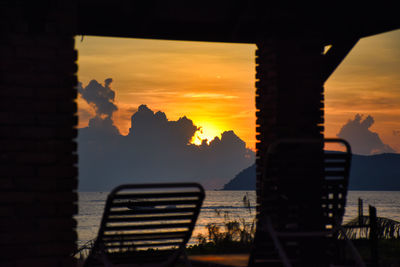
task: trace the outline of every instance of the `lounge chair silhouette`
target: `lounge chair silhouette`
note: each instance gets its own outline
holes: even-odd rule
[[[84,266],[166,266],[172,266],[182,254],[188,264],[190,264],[184,251],[185,247],[191,236],[205,195],[203,187],[195,183],[167,183],[162,184],[130,184],[117,186],[108,196],[97,238]]]
[[[325,139],[324,143],[342,144],[345,148],[345,152],[331,151],[324,151],[318,160],[307,155],[307,149],[321,149],[319,140],[305,139],[286,139],[272,143],[269,147],[264,163],[265,169],[260,195],[264,203],[259,211],[256,237],[249,261],[249,267],[255,267],[267,265],[276,266],[323,266],[330,263],[337,264],[335,256],[338,252],[337,246],[344,244],[337,238],[341,225],[345,209],[351,161],[351,146],[343,139]],[[363,267],[362,261],[357,251],[349,244],[354,257],[351,262]],[[320,159],[322,164],[320,168],[316,167]]]

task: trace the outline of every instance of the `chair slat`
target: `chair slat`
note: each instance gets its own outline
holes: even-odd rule
[[[153,201],[154,200],[148,201],[138,201],[134,200],[129,202],[130,201],[120,201],[111,203],[112,207],[129,207],[133,208],[148,207],[162,206],[166,206],[165,209],[176,208],[173,206],[178,205],[196,205],[198,202],[198,200],[191,200],[193,199],[187,200],[165,200],[161,199],[163,200]]]
[[[116,231],[131,230],[135,230],[154,229],[175,228],[181,228],[188,227],[192,224],[190,223],[176,223],[174,224],[170,223],[167,223],[163,224],[155,224],[135,225],[125,225],[111,226],[107,226],[103,229],[106,231]]]
[[[126,199],[145,198],[149,199],[156,198],[184,198],[182,197],[189,198],[194,198],[198,199],[202,197],[202,194],[199,192],[167,192],[153,193],[149,192],[151,193],[133,193],[135,194],[130,193],[120,194],[115,196],[114,199]]]
[[[155,221],[159,221],[178,220],[189,220],[192,218],[192,214],[183,214],[183,215],[163,216],[159,216],[155,217],[155,216],[150,217],[150,216],[145,217],[141,216],[131,217],[112,217],[108,219],[108,222],[140,222]]]
[[[174,213],[191,212],[195,211],[198,207],[186,207],[182,208],[178,208],[160,209],[138,209],[132,210],[134,209],[116,210],[111,210],[109,213],[110,216],[118,215],[118,216],[122,215],[149,214],[165,214],[167,210],[169,214],[170,213]]]
[[[102,239],[106,241],[108,240],[117,239],[141,240],[157,240],[173,238],[181,238],[185,236],[187,232],[188,231],[173,231],[175,232],[170,231],[172,232],[151,233],[144,233],[126,234],[122,234],[104,235]]]
[[[179,237],[166,237],[154,239],[155,238],[147,238],[135,239],[137,238],[131,239],[126,238],[118,239],[107,239],[102,242],[106,243],[121,242],[132,242],[130,243],[139,242],[146,242],[150,241],[155,242],[153,241],[170,240],[182,240],[183,238],[183,236]]]
[[[123,243],[119,245],[110,245],[106,243],[105,246],[106,249],[115,248],[130,248],[135,247],[133,248],[146,247],[150,248],[153,247],[167,247],[180,245],[183,242],[178,242],[174,241],[172,242],[158,242],[142,244],[133,243],[127,243],[125,246]]]

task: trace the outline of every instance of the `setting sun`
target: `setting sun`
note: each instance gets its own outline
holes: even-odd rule
[[[204,139],[205,140],[206,140],[208,145],[215,137],[221,138],[221,133],[224,131],[219,129],[215,126],[210,123],[205,122],[201,122],[199,123],[195,123],[200,129],[196,132],[191,141],[191,143],[197,145],[201,145]]]
[[[86,85],[93,79],[101,82],[108,78],[114,79],[111,87],[115,92],[115,105],[119,108],[113,114],[112,118],[122,135],[128,134],[131,123],[131,118],[140,104],[147,104],[152,110],[165,112],[170,120],[176,120],[185,115],[198,127],[203,127],[190,142],[199,145],[205,138],[209,142],[226,131],[233,130],[237,136],[246,142],[246,146],[254,150],[256,142],[255,105],[255,63],[254,56],[256,48],[254,44],[233,44],[113,38],[102,38],[86,36],[83,41],[77,37],[77,48],[79,52],[79,81]],[[325,85],[325,137],[335,137],[345,123],[358,113],[376,118],[370,130],[378,134],[384,144],[388,144],[396,151],[400,151],[400,129],[398,104],[400,97],[400,82],[398,71],[400,64],[397,47],[400,39],[400,30],[362,39],[341,64]],[[79,128],[86,127],[94,111],[79,96]]]
[[[198,127],[202,127],[202,131],[198,131],[191,142],[195,144],[200,144],[204,138],[209,142],[226,131],[232,130],[245,142],[247,147],[255,150],[255,103],[254,94],[255,90],[254,79],[255,63],[253,59],[255,51],[255,45],[243,44],[223,44],[219,43],[162,41],[135,39],[85,37],[83,42],[77,41],[79,53],[79,79],[85,87],[93,78],[100,82],[112,77],[111,89],[115,91],[115,104],[118,108],[111,117],[122,136],[128,134],[131,123],[131,116],[135,113],[138,106],[145,104],[153,110],[165,112],[169,120],[177,120],[183,116],[189,118]],[[79,128],[86,127],[93,112],[90,107],[79,98],[80,117]]]

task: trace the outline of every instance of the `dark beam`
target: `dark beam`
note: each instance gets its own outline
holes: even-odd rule
[[[377,34],[400,28],[400,17],[397,13],[397,9],[383,4],[365,5],[354,8],[337,4],[333,6],[328,3],[314,4],[301,4],[288,6],[278,5],[274,1],[260,0],[247,1],[215,0],[204,0],[193,6],[177,0],[164,1],[152,0],[79,0],[77,12],[77,35],[87,35],[176,40],[242,43],[255,43],[262,42],[265,38],[274,37],[281,39],[319,39],[323,45],[331,44],[336,40],[344,40],[355,37],[360,38]]]
[[[356,44],[357,43],[359,39],[349,39],[351,40],[346,40],[337,42],[333,44],[329,50],[328,50],[323,59],[323,69],[321,72],[321,78],[323,82],[325,82],[340,64],[347,55]]]

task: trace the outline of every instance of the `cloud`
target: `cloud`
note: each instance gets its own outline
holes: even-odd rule
[[[79,120],[80,121],[86,121],[90,119],[93,115],[90,111],[84,108],[80,107],[79,108],[78,112]]]
[[[86,87],[82,87],[82,83],[78,83],[78,91],[81,96],[87,103],[93,107],[96,113],[94,117],[89,120],[89,128],[94,134],[93,130],[96,130],[99,134],[104,135],[113,135],[111,134],[119,135],[119,130],[114,124],[112,117],[113,113],[119,109],[114,103],[115,97],[115,93],[110,87],[112,80],[111,78],[107,78],[104,82],[104,86],[99,83],[95,80],[91,80]]]
[[[151,145],[157,144],[161,146],[175,146],[179,147],[188,145],[193,135],[199,129],[193,123],[192,121],[185,117],[181,117],[178,121],[169,121],[165,113],[159,111],[155,113],[145,105],[141,105],[136,113],[133,114],[131,120],[131,127],[129,131],[128,137],[135,141],[139,141],[142,143],[153,144]]]
[[[110,83],[111,85],[113,79],[109,78],[104,81],[104,86],[99,83],[95,80],[91,80],[86,87],[83,87],[81,82],[78,85],[78,91],[82,98],[86,100],[88,104],[93,106],[97,116],[104,118],[107,117],[111,117],[114,111],[118,110],[117,106],[114,103],[115,96],[115,92],[110,88]]]
[[[393,130],[393,135],[396,136],[400,136],[400,130]]]
[[[350,143],[353,153],[358,154],[368,155],[372,154],[389,153],[395,153],[395,150],[388,145],[383,143],[381,139],[377,133],[373,132],[369,129],[374,123],[374,118],[370,115],[364,118],[364,115],[356,114],[353,120],[349,119],[347,123],[342,127],[337,136],[346,140]]]
[[[202,183],[206,188],[219,188],[243,169],[253,164],[255,159],[254,152],[247,148],[245,142],[238,137],[232,130],[222,133],[221,138],[216,137],[208,145],[206,141],[199,146],[191,144],[191,140],[199,128],[188,118],[183,116],[177,120],[169,120],[164,112],[160,111],[155,112],[146,105],[140,105],[137,110],[133,109],[133,113],[131,117],[131,126],[127,135],[121,135],[114,125],[112,116],[101,118],[98,111],[95,117],[90,119],[89,126],[85,128],[79,129],[78,142],[80,181],[80,190],[104,191],[111,190],[114,186],[125,183],[166,182],[190,181]],[[90,82],[99,90],[107,89],[107,84],[103,87],[96,82]],[[90,92],[97,97],[100,93]]]

